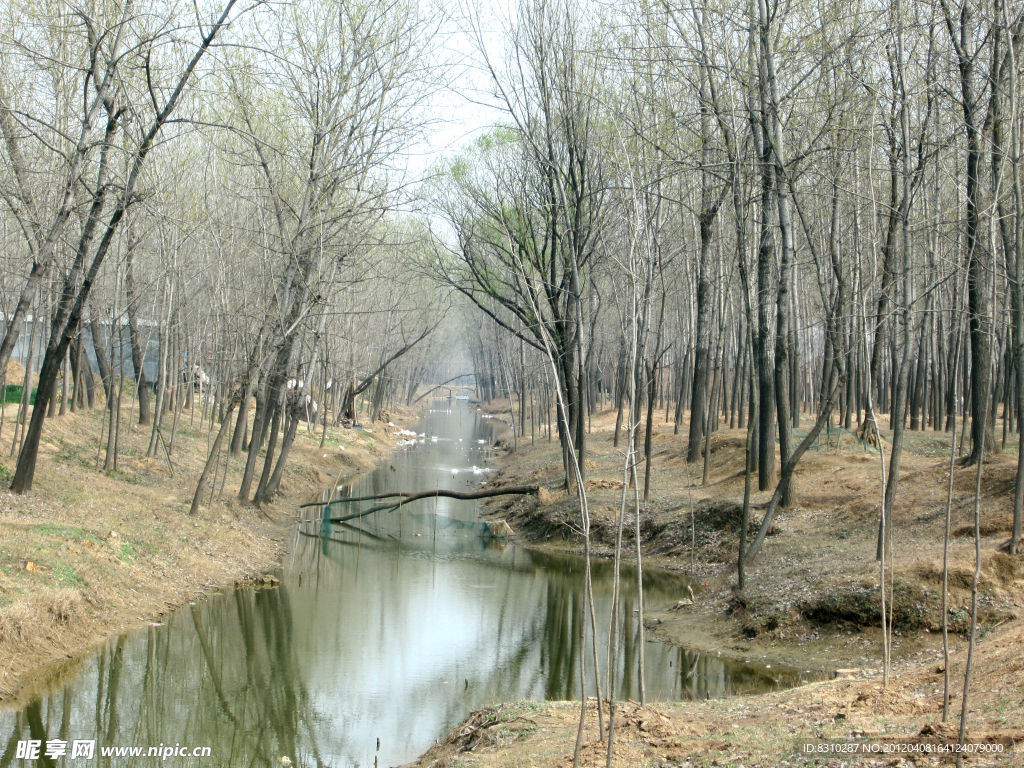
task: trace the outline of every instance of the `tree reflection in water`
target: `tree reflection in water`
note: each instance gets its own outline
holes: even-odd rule
[[[15,759],[17,740],[68,740],[81,739],[97,739],[96,766],[127,764],[131,758],[100,757],[100,746],[210,746],[213,760],[206,758],[206,764],[272,766],[285,754],[300,765],[328,765],[319,754],[316,717],[296,658],[291,609],[286,589],[241,589],[178,613],[166,626],[119,638],[96,654],[78,680],[59,691],[39,697],[19,711],[2,713],[9,735],[0,763],[4,768],[25,762]],[[203,758],[174,758],[174,765],[200,765]],[[46,757],[32,763],[44,766],[59,764]]]
[[[578,659],[583,613],[583,562],[575,557],[529,551],[482,538],[473,504],[440,498],[340,526],[313,520],[297,531],[277,589],[237,589],[177,612],[163,625],[117,639],[85,662],[71,682],[17,710],[0,711],[0,768],[14,764],[19,739],[96,739],[99,746],[210,746],[213,758],[174,758],[174,765],[276,766],[283,755],[302,766],[387,766],[411,760],[477,707],[517,699],[574,699],[578,693]],[[799,682],[798,671],[728,661],[651,642],[646,645],[646,686],[649,700],[698,699],[774,689]],[[331,489],[337,496],[392,492],[398,483],[411,490],[472,488],[472,473],[453,474],[448,468],[483,463],[472,447],[492,438],[486,421],[434,415],[422,431],[463,439],[426,444],[392,458],[397,471],[377,470],[351,488]],[[619,621],[628,628],[618,654],[619,699],[637,698],[639,643],[634,594],[624,593]],[[645,601],[652,610],[669,607],[688,591],[684,575],[647,569],[644,575]],[[593,561],[599,657],[605,664],[611,593],[611,562]],[[95,765],[128,765],[130,758],[97,758]],[[331,505],[339,515],[356,510],[357,503]],[[635,585],[635,574],[625,567],[622,584]]]

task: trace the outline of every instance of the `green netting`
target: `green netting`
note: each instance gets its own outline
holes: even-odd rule
[[[23,385],[16,385],[10,384],[5,386],[4,404],[18,403],[21,401],[23,390]],[[31,391],[30,400],[30,405],[34,404],[36,395],[37,388],[33,387]]]

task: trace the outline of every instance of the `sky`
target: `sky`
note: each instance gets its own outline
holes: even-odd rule
[[[430,121],[424,139],[411,147],[407,159],[407,172],[415,179],[425,178],[432,166],[445,157],[451,156],[502,121],[504,115],[494,104],[488,75],[482,68],[482,60],[477,44],[466,31],[467,6],[456,0],[440,10],[444,17],[435,40],[441,65],[451,68],[448,85],[434,94],[425,110]],[[482,38],[490,56],[500,57],[502,44],[499,30],[509,14],[514,13],[513,0],[472,0],[475,12],[480,14],[483,30]]]

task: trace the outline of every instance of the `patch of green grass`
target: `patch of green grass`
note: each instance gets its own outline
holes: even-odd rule
[[[129,563],[134,562],[136,555],[135,549],[132,543],[128,542],[124,542],[121,546],[119,556],[121,560]]]
[[[136,389],[136,383],[133,377],[129,376],[120,376],[115,383],[115,388],[120,388],[122,400],[130,400],[135,395]]]
[[[4,465],[0,464],[0,482],[4,483],[8,483],[12,480],[13,476],[10,470]]]
[[[81,527],[71,526],[64,526],[48,524],[33,526],[34,530],[44,535],[57,536],[77,541],[91,539],[98,542],[102,542],[103,540],[99,533]]]
[[[55,562],[52,568],[53,579],[62,585],[68,587],[77,587],[86,585],[85,580],[80,577],[72,566],[61,560]]]
[[[120,480],[129,484],[136,485],[144,485],[144,478],[133,473],[128,473],[122,470],[117,469],[113,470],[106,470],[105,473],[109,478]]]

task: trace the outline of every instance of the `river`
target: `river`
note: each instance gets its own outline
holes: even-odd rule
[[[291,765],[347,768],[397,765],[415,758],[474,709],[506,700],[578,698],[579,622],[583,621],[582,559],[530,551],[484,535],[473,502],[439,498],[337,524],[322,524],[313,510],[294,532],[277,588],[234,588],[179,610],[162,625],[124,635],[66,669],[58,686],[21,708],[0,709],[0,766],[129,765],[139,758],[100,755],[104,746],[175,749],[163,764],[182,766],[279,766],[286,757]],[[462,401],[435,400],[415,431],[422,435],[376,470],[347,485],[325,491],[324,499],[400,490],[471,489],[487,480],[497,424]],[[726,660],[648,641],[645,646],[647,698],[673,700],[760,692],[801,683],[800,670]],[[629,619],[618,660],[621,698],[637,698],[639,665],[634,569],[622,568],[625,590],[620,616]],[[18,759],[18,743],[31,739],[41,742],[66,741],[69,756],[75,740],[96,741],[94,759]],[[653,609],[669,607],[686,594],[686,576],[648,569],[644,581],[646,605]],[[612,577],[611,562],[594,562],[594,588],[599,624],[598,655],[605,666]],[[369,508],[372,502],[332,504],[328,517]],[[207,747],[209,757],[180,755]],[[587,667],[592,676],[592,652],[588,640]]]

